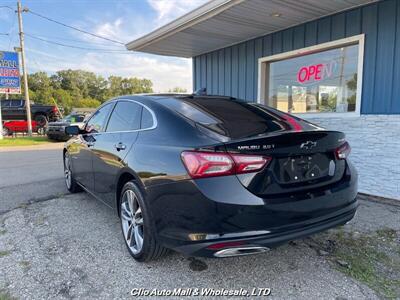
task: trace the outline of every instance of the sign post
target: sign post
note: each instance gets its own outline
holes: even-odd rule
[[[18,53],[16,52],[12,52],[0,51],[0,94],[6,94],[7,99],[9,94],[21,94],[20,77]],[[3,137],[3,124],[0,112],[0,138],[1,140]],[[0,111],[1,112],[1,100],[0,102]]]

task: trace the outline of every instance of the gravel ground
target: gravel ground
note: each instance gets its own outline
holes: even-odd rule
[[[129,298],[132,288],[161,289],[188,288],[218,288],[235,289],[270,288],[272,299],[374,299],[378,298],[374,291],[337,271],[331,264],[304,240],[282,246],[267,253],[239,258],[213,259],[192,259],[173,252],[159,261],[143,264],[137,263],[129,256],[120,233],[119,220],[107,207],[85,194],[77,194],[31,204],[0,214],[0,290],[20,299],[34,299],[95,298],[101,299],[122,298]],[[365,232],[387,227],[400,230],[399,214],[400,207],[362,201],[358,214],[352,222],[345,226],[345,230]]]

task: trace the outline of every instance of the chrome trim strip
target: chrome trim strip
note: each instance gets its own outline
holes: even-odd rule
[[[251,246],[249,247],[238,247],[225,249],[217,251],[213,256],[221,258],[224,257],[241,256],[248,255],[262,253],[269,251],[270,249],[266,247],[256,246]]]

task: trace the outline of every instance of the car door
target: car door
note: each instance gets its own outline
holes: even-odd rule
[[[142,110],[142,106],[137,102],[126,100],[119,100],[116,104],[110,116],[106,130],[103,134],[97,136],[93,149],[93,166],[95,185],[95,192],[98,197],[111,207],[115,207],[115,198],[116,182],[119,171],[125,166],[124,159],[137,138],[140,127],[140,123]]]
[[[94,193],[93,159],[92,147],[93,148],[96,141],[103,133],[108,120],[109,115],[115,103],[109,103],[104,105],[94,113],[87,123],[84,129],[85,133],[78,136],[74,145],[75,148],[72,154],[73,168],[75,179],[87,189]]]

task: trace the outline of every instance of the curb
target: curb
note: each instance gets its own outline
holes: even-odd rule
[[[25,151],[44,150],[48,150],[61,149],[64,147],[64,143],[50,143],[48,144],[37,145],[27,146],[18,146],[4,147],[0,147],[0,153],[3,152],[16,152]]]

